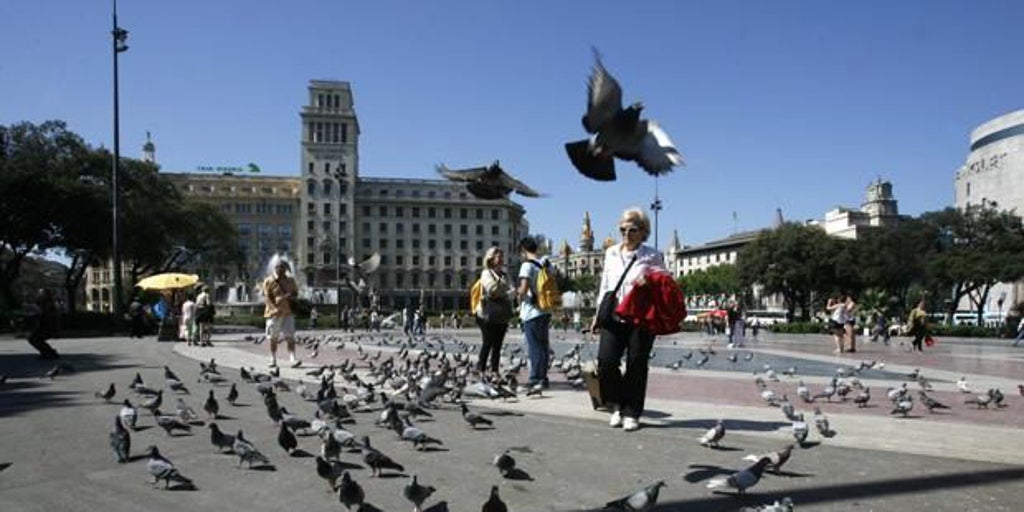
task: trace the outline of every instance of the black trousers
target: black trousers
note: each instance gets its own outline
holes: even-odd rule
[[[508,328],[508,323],[495,323],[487,322],[477,317],[476,321],[481,331],[482,339],[482,343],[477,365],[477,369],[482,372],[486,369],[489,358],[491,372],[498,372],[500,367],[500,354],[504,338]]]
[[[28,335],[28,343],[39,352],[41,357],[47,359],[55,359],[59,356],[56,350],[50,345],[46,341],[49,336],[41,331],[37,330]]]
[[[655,336],[643,330],[627,324],[610,329],[601,329],[598,357],[598,377],[602,398],[606,403],[618,405],[623,417],[639,418],[644,410],[649,367],[649,356],[652,349]],[[620,363],[624,354],[626,358],[626,370],[624,375],[620,369]]]
[[[923,352],[923,348],[922,343],[927,334],[924,330],[922,330],[914,334],[914,338],[912,342],[912,346],[914,350],[921,351]]]

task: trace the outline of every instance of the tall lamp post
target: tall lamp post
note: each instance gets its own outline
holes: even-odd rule
[[[119,322],[122,317],[123,305],[123,290],[121,266],[121,257],[119,215],[119,157],[119,100],[118,77],[118,54],[129,50],[126,42],[128,35],[128,31],[118,26],[117,17],[117,1],[113,0],[113,21],[112,38],[113,60],[113,135],[112,190],[112,252],[113,260],[112,265],[114,285],[114,308],[115,322]]]
[[[650,207],[654,214],[654,246],[657,251],[659,246],[658,241],[658,225],[659,213],[662,209],[662,203],[659,197],[658,190],[658,181],[656,176],[655,178],[655,197]]]

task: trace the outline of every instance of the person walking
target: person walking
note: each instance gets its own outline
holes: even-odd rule
[[[845,340],[848,347],[846,351],[852,353],[856,353],[856,338],[857,310],[858,306],[852,295],[847,295],[845,306],[845,313],[846,317],[844,327]]]
[[[37,293],[34,302],[28,303],[26,307],[28,311],[28,322],[31,329],[27,339],[28,343],[39,352],[39,360],[54,360],[60,357],[58,353],[47,341],[59,331],[59,311],[54,300],[52,293],[49,289],[41,288]]]
[[[298,295],[298,286],[291,273],[291,267],[287,260],[276,254],[270,262],[274,273],[266,277],[262,284],[265,306],[264,312],[266,333],[269,343],[271,353],[269,367],[277,367],[277,349],[280,338],[284,338],[286,343],[290,361],[292,367],[299,367],[302,361],[296,358],[295,349],[295,322],[293,304]]]
[[[490,371],[496,374],[500,371],[500,353],[512,313],[510,291],[511,287],[504,271],[504,252],[495,245],[487,250],[483,259],[483,269],[480,276],[482,300],[473,313],[481,332],[482,342],[476,369],[482,374],[486,371],[489,363]]]
[[[1024,317],[1023,315],[1018,324],[1017,329],[1017,333],[1015,338],[1012,343],[1014,347],[1018,346],[1021,340],[1024,339]]]
[[[598,378],[601,397],[611,410],[609,425],[627,431],[634,431],[641,427],[639,420],[644,410],[650,356],[655,336],[639,326],[622,322],[599,326],[596,315],[590,326],[591,332],[600,332],[598,356]],[[646,214],[640,208],[631,208],[623,211],[618,227],[623,241],[606,249],[598,296],[602,298],[609,293],[614,293],[616,302],[620,302],[634,287],[644,283],[644,275],[649,270],[656,269],[665,270],[662,253],[643,243],[650,235],[650,222]],[[626,358],[626,369],[624,375],[619,368],[624,354]]]
[[[317,321],[319,314],[317,309],[314,305],[310,310],[309,317],[309,330],[315,330]]]
[[[915,308],[911,310],[908,316],[909,334],[913,337],[912,350],[923,352],[923,348],[922,343],[927,335],[927,313],[925,309],[926,300],[922,297]]]
[[[549,385],[547,371],[549,366],[551,313],[541,310],[538,306],[538,278],[541,269],[549,265],[548,259],[538,256],[538,244],[534,237],[525,237],[519,243],[520,255],[523,261],[520,266],[518,276],[517,297],[520,302],[520,310],[519,317],[526,342],[529,367],[527,387],[532,388],[539,387],[546,389]]]
[[[130,338],[142,338],[146,332],[146,312],[140,296],[136,295],[133,299],[129,306],[130,330]]]

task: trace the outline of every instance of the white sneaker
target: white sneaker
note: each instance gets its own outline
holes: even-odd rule
[[[630,417],[627,417],[622,420],[622,427],[624,431],[630,431],[630,432],[638,430],[640,425],[638,419]]]
[[[617,410],[611,414],[609,422],[609,426],[613,428],[617,428],[623,425],[623,419],[620,412]]]
[[[267,366],[272,368],[277,366],[277,363],[276,358],[274,358],[272,357],[269,362]]]

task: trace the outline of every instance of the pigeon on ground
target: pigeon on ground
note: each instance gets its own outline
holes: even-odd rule
[[[603,509],[608,510],[616,510],[645,512],[650,510],[655,506],[659,494],[660,488],[665,486],[665,482],[660,480],[646,487],[620,499],[608,502]]]
[[[119,417],[121,418],[122,424],[131,430],[135,430],[138,414],[136,408],[132,405],[128,399],[124,399],[122,408],[119,413]]]
[[[327,482],[329,487],[328,492],[333,492],[337,490],[336,483],[337,479],[345,473],[343,465],[338,461],[332,461],[318,455],[315,460],[317,474]]]
[[[412,475],[408,484],[403,489],[403,496],[414,505],[413,512],[420,512],[422,503],[428,499],[437,490],[432,486],[425,486],[418,484],[417,475]]]
[[[993,400],[993,396],[989,392],[984,394],[980,394],[975,397],[965,400],[965,404],[972,404],[977,405],[977,409],[986,408],[991,404]]]
[[[361,449],[364,463],[371,468],[372,476],[380,476],[384,469],[391,469],[400,472],[404,472],[404,467],[396,462],[386,455],[370,445],[370,441],[368,436],[363,436]]]
[[[340,457],[342,447],[342,443],[329,427],[318,431],[321,438],[321,454],[325,459],[332,460],[338,460]]]
[[[998,388],[994,388],[989,390],[989,394],[992,398],[993,403],[995,404],[997,408],[1003,407],[1006,405],[1003,402],[1005,398],[1002,392]]]
[[[233,406],[235,405],[239,395],[237,388],[235,383],[232,383],[229,391],[227,395],[226,399],[229,404]]]
[[[829,438],[834,437],[836,433],[832,430],[828,418],[821,411],[819,407],[814,407],[814,424],[819,433],[824,437]]]
[[[745,456],[743,460],[754,462],[756,462],[763,458],[768,458],[769,462],[768,466],[774,473],[778,473],[791,456],[794,445],[790,444],[781,450],[764,454],[756,455],[753,454]]]
[[[792,403],[788,401],[788,396],[784,393],[782,399],[779,403],[779,406],[785,417],[791,421],[795,418],[795,409]]]
[[[114,421],[114,427],[110,434],[110,444],[119,463],[127,463],[130,459],[130,452],[131,440],[129,432],[122,423],[120,416],[115,416]]]
[[[777,500],[773,503],[755,507],[744,507],[740,509],[740,512],[793,512],[793,500],[789,497],[785,497],[781,500]]]
[[[279,444],[288,454],[292,454],[298,447],[298,442],[293,432],[289,430],[286,424],[281,422],[279,432],[277,438]]]
[[[811,396],[809,388],[805,384],[802,380],[799,380],[797,388],[797,395],[806,403],[811,403],[815,400]]]
[[[179,483],[194,489],[194,483],[189,479],[183,476],[174,465],[171,461],[163,457],[156,446],[149,446],[149,458],[147,462],[147,469],[154,478],[154,486],[161,480],[165,480],[165,490],[169,487],[171,482]]]
[[[309,421],[291,413],[284,407],[280,407],[281,415],[281,422],[290,428],[293,432],[299,430],[305,430],[310,428],[311,424]]]
[[[592,135],[590,138],[565,144],[569,158],[578,171],[589,178],[601,181],[614,181],[616,177],[614,158],[635,162],[647,173],[656,176],[670,172],[674,166],[684,165],[683,155],[676,149],[667,134],[655,122],[641,118],[642,103],[637,102],[623,109],[622,104],[622,91],[618,82],[608,73],[595,49],[595,64],[588,85],[587,111],[582,120],[585,130]]]
[[[860,408],[866,407],[871,398],[870,391],[870,387],[866,387],[857,393],[853,400],[856,405]]]
[[[699,440],[700,444],[707,447],[719,447],[719,441],[723,438],[726,433],[726,431],[723,420],[719,419],[714,427],[710,428]]]
[[[515,469],[516,465],[515,459],[509,454],[509,450],[504,450],[503,452],[495,456],[492,463],[499,471],[502,476],[507,478]]]
[[[462,402],[461,407],[463,419],[474,429],[479,425],[493,426],[493,422],[489,419],[482,416],[469,410],[466,404]]]
[[[922,390],[918,392],[921,403],[926,407],[929,413],[933,413],[934,409],[950,409],[950,407],[937,401],[937,400],[932,397],[928,395]]]
[[[174,431],[180,430],[191,434],[191,428],[188,424],[184,423],[175,416],[165,415],[161,414],[160,409],[155,409],[153,412],[157,425],[165,430],[166,433],[170,436],[174,436]]]
[[[116,392],[114,383],[110,383],[104,391],[100,392],[98,391],[94,393],[95,398],[100,398],[107,402],[109,402],[114,396]]]
[[[219,452],[223,451],[224,449],[233,450],[235,440],[234,436],[224,433],[215,422],[211,422],[208,426],[211,432],[211,442]]]
[[[235,438],[233,445],[233,450],[239,458],[239,467],[244,462],[248,462],[248,467],[251,468],[254,462],[266,465],[270,464],[269,459],[255,448],[253,444],[244,438],[242,430],[239,430]]]
[[[481,512],[508,512],[508,508],[504,501],[499,497],[499,487],[496,485],[492,485],[488,501],[484,503],[481,509]]]
[[[809,431],[808,425],[805,421],[803,413],[797,413],[791,427],[791,433],[797,443],[802,447],[806,441]]]
[[[910,395],[905,395],[904,397],[898,400],[893,408],[890,413],[891,415],[900,414],[905,418],[906,418],[913,407],[913,401]]]
[[[717,489],[725,487],[736,489],[737,493],[741,496],[748,488],[752,487],[758,483],[766,466],[770,463],[770,459],[765,456],[752,465],[738,471],[732,474],[727,477],[715,478],[708,482],[706,487],[710,489]]]
[[[358,511],[361,507],[365,498],[365,493],[362,487],[356,481],[352,479],[348,471],[344,471],[341,476],[341,482],[338,486],[339,501],[346,506],[346,510],[350,510],[354,505]]]
[[[965,376],[961,376],[958,380],[956,384],[958,390],[962,393],[971,393],[970,387]]]
[[[450,181],[467,183],[467,190],[477,198],[487,200],[491,200],[507,198],[513,192],[528,197],[541,197],[539,193],[520,181],[514,178],[503,170],[496,159],[491,165],[459,170],[451,170],[443,165],[438,165],[436,171]]]
[[[405,441],[411,442],[416,450],[421,450],[427,445],[433,444],[440,445],[444,445],[441,440],[430,436],[420,429],[412,424],[408,417],[404,419],[404,427],[401,433],[401,439]]]
[[[155,415],[154,411],[158,409],[162,404],[162,397],[163,389],[157,391],[157,393],[152,397],[141,404],[141,407],[148,410]]]
[[[176,409],[175,411],[178,419],[185,423],[190,424],[194,422],[198,422],[198,416],[194,410],[185,403],[183,399],[179,397],[177,401]]]

